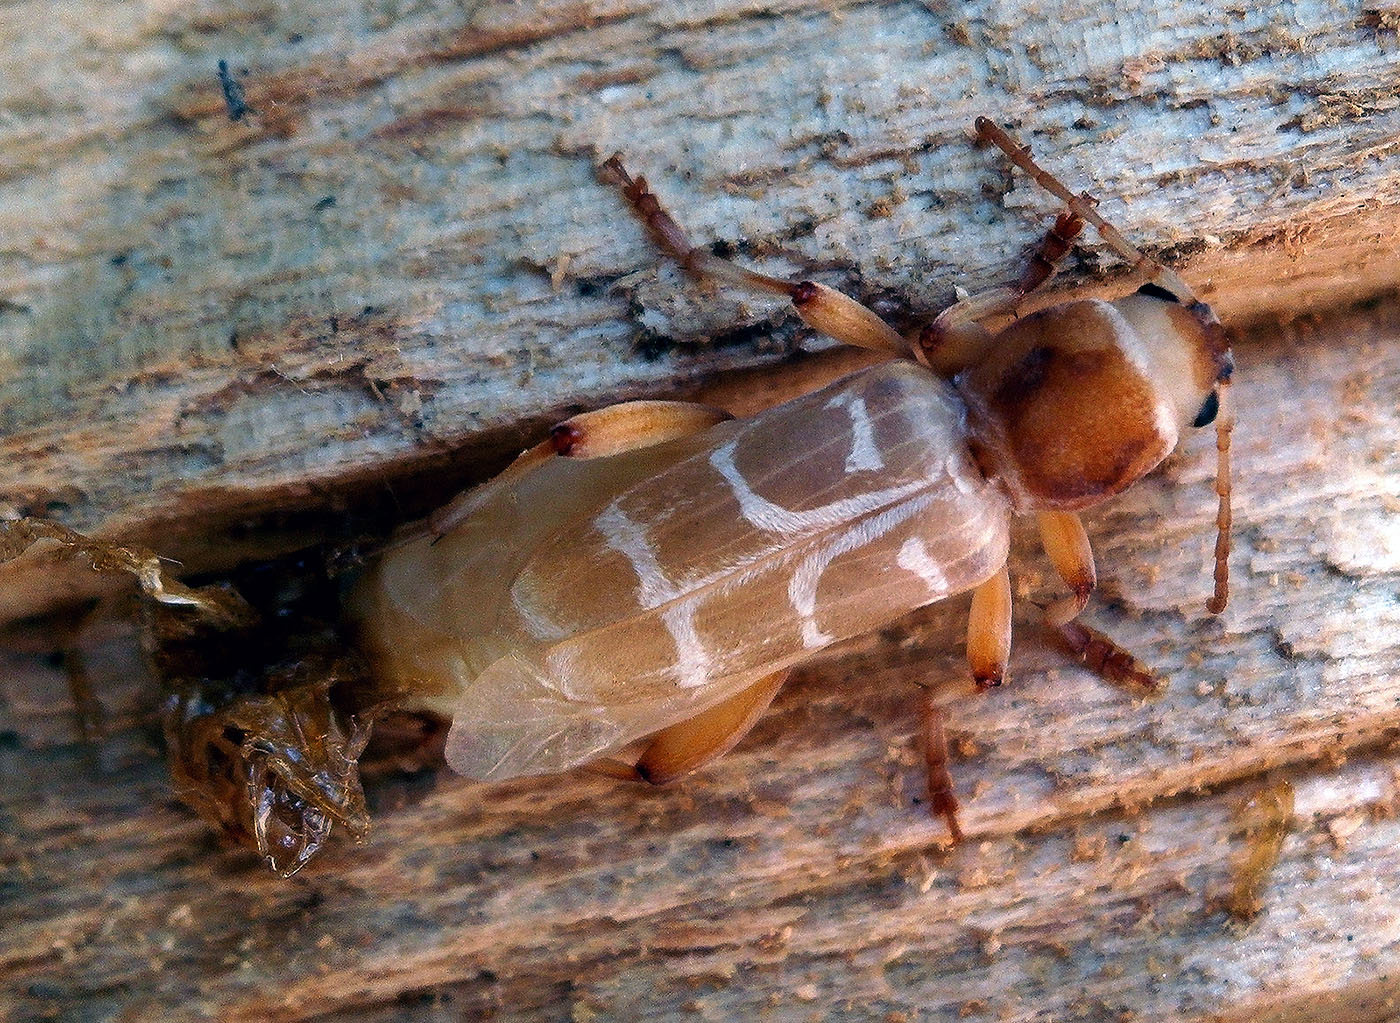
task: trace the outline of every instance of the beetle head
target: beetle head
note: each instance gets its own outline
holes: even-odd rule
[[[1162,387],[1170,392],[1181,418],[1199,401],[1198,411],[1189,423],[1198,428],[1215,422],[1217,462],[1215,487],[1218,497],[1214,592],[1206,607],[1213,614],[1223,613],[1228,597],[1228,559],[1232,519],[1230,449],[1233,420],[1227,399],[1233,364],[1227,335],[1211,307],[1197,299],[1188,286],[1170,270],[1160,267],[1155,278],[1136,293],[1113,303],[1147,344],[1159,368],[1156,375]]]
[[[1178,427],[1203,427],[1213,422],[1218,411],[1220,385],[1229,381],[1233,366],[1229,344],[1223,327],[1210,306],[1189,294],[1179,295],[1169,287],[1155,281],[1143,285],[1133,294],[1114,301],[1112,305],[1131,324],[1152,364],[1154,385],[1169,397],[1176,411]]]

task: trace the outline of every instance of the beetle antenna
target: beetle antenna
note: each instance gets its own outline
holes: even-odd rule
[[[1218,496],[1217,533],[1215,549],[1214,592],[1207,604],[1207,610],[1214,615],[1222,613],[1228,601],[1228,557],[1231,545],[1231,529],[1232,523],[1230,449],[1234,420],[1229,398],[1229,383],[1228,379],[1218,382],[1218,409],[1216,425],[1217,466],[1215,490]]]
[[[1137,267],[1146,266],[1152,269],[1154,278],[1174,293],[1187,305],[1197,300],[1194,292],[1174,271],[1148,256],[1134,246],[1096,211],[1097,200],[1087,193],[1077,196],[1056,177],[1039,166],[1032,157],[1028,148],[1021,145],[1007,132],[987,117],[977,117],[975,126],[979,139],[991,142],[1003,151],[1010,160],[1024,171],[1040,186],[1063,201],[1073,214],[1092,225],[1105,243]]]

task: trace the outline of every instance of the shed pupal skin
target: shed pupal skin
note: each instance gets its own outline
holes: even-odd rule
[[[613,156],[602,168],[660,247],[698,279],[786,295],[803,321],[844,343],[903,356],[743,421],[687,403],[629,403],[570,419],[499,476],[401,535],[354,586],[346,610],[385,693],[452,717],[445,755],[455,771],[480,779],[542,774],[605,761],[613,773],[664,782],[729,749],[757,719],[792,665],[829,644],[877,628],[920,606],[972,589],[967,659],[978,686],[1002,683],[1011,644],[1011,597],[1006,562],[1011,514],[1036,514],[1047,555],[1072,592],[1044,609],[1046,620],[1080,659],[1111,679],[1151,689],[1157,680],[1107,637],[1074,621],[1097,583],[1093,555],[1077,513],[1122,491],[1163,461],[1187,426],[1217,421],[1219,509],[1214,613],[1225,607],[1229,537],[1229,348],[1217,318],[1177,275],[1136,250],[1096,212],[1093,200],[1073,194],[998,127],[980,118],[976,130],[1066,204],[1018,284],[958,301],[915,337],[905,338],[863,305],[823,285],[758,275],[694,246],[648,188]],[[1043,284],[1086,223],[1149,279],[1136,293],[1111,301],[1074,301],[1019,317],[1019,303]],[[960,835],[940,711],[928,701],[924,721],[931,807]]]

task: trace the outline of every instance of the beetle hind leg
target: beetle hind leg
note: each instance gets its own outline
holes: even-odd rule
[[[788,677],[789,671],[785,669],[762,678],[754,684],[694,717],[666,728],[654,734],[636,763],[636,774],[642,780],[658,785],[665,784],[697,769],[732,749],[755,725]]]
[[[911,349],[904,337],[867,306],[833,289],[810,280],[791,281],[755,272],[692,244],[687,234],[661,205],[644,176],[632,177],[623,166],[620,153],[613,155],[600,166],[600,177],[617,187],[658,245],[695,278],[788,296],[798,316],[810,326],[844,344],[907,356]]]
[[[699,403],[645,400],[621,403],[571,417],[555,425],[548,439],[525,450],[504,470],[489,482],[466,491],[428,516],[428,527],[435,536],[442,537],[467,518],[502,486],[507,485],[553,458],[561,456],[582,459],[601,457],[659,444],[701,431],[733,417],[726,411]]]

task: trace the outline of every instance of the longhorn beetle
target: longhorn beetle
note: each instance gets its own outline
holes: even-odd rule
[[[601,167],[661,249],[697,279],[785,295],[804,322],[841,342],[898,357],[746,420],[698,404],[639,400],[572,417],[496,477],[395,538],[349,595],[349,615],[380,683],[452,718],[445,756],[456,771],[480,779],[549,773],[601,761],[620,773],[660,784],[693,770],[732,747],[760,717],[794,664],[826,645],[871,630],[933,601],[972,589],[967,656],[979,686],[1001,684],[1011,643],[1011,594],[1006,563],[1011,514],[1035,514],[1048,557],[1072,592],[1045,608],[1045,618],[1081,659],[1107,676],[1148,684],[1152,678],[1136,660],[1076,620],[1096,583],[1092,552],[1077,513],[1131,486],[1172,451],[1183,428],[1216,422],[1218,511],[1213,614],[1226,606],[1229,539],[1230,350],[1218,318],[1175,273],[1136,249],[1096,212],[1093,197],[1074,194],[991,120],[978,118],[975,130],[1065,205],[1017,284],[962,299],[908,340],[867,307],[821,284],[763,276],[695,246],[640,177],[632,178],[616,155]],[[1086,222],[1148,282],[1117,301],[1071,301],[1016,318],[1021,301],[1046,283]],[[931,806],[960,837],[940,712],[927,700],[926,732]]]

